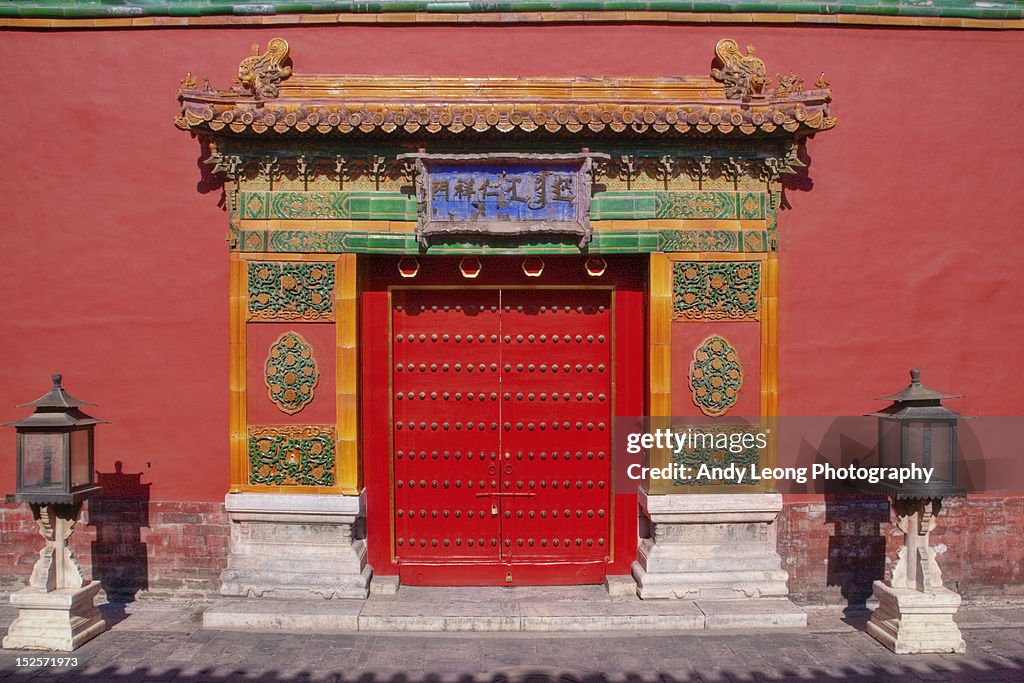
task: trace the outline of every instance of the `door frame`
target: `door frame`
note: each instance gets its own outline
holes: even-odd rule
[[[648,372],[646,316],[647,255],[604,256],[609,266],[600,277],[588,276],[584,267],[587,256],[550,256],[543,259],[554,267],[551,276],[536,284],[518,267],[524,256],[479,257],[488,276],[466,280],[459,274],[459,257],[419,257],[420,269],[416,278],[403,278],[398,270],[399,257],[382,256],[360,257],[360,361],[363,482],[366,488],[367,557],[376,575],[401,575],[401,567],[394,554],[394,524],[392,453],[391,292],[397,289],[465,290],[470,289],[603,289],[611,291],[612,385],[612,421],[614,430],[615,415],[644,415]],[[610,534],[609,561],[596,568],[590,582],[600,582],[605,575],[627,575],[636,556],[638,533],[637,489],[617,490],[613,447],[610,478]],[[514,585],[580,583],[559,578],[559,572],[540,565],[518,565]],[[499,575],[475,581],[451,575],[451,585],[504,585],[504,568]],[[438,572],[442,574],[449,565],[438,565]]]

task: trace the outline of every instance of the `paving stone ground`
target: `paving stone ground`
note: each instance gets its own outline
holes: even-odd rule
[[[56,653],[0,650],[0,681],[120,683],[174,682],[239,683],[245,682],[458,683],[599,683],[606,681],[637,683],[729,682],[936,681],[1024,681],[1024,609],[1019,603],[965,606],[958,615],[968,648],[967,655],[894,655],[863,632],[864,611],[843,613],[837,608],[809,608],[809,628],[751,631],[555,634],[498,633],[466,634],[346,634],[235,632],[200,629],[203,601],[148,598],[131,603],[103,607],[112,629],[67,656],[78,658],[76,668],[18,666],[18,657],[52,656]],[[15,615],[7,604],[0,608],[0,625],[5,629]]]

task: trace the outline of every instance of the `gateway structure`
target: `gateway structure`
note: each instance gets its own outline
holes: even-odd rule
[[[805,139],[835,126],[828,81],[791,75],[770,79],[761,60],[729,38],[707,46],[711,72],[675,78],[425,78],[302,74],[300,47],[275,38],[241,62],[233,88],[219,90],[189,74],[182,82],[178,126],[199,138],[210,170],[222,177],[230,215],[231,415],[230,549],[221,592],[236,595],[366,596],[371,581],[432,585],[591,584],[631,575],[642,598],[786,596],[773,525],[782,497],[759,485],[692,486],[672,481],[631,482],[614,476],[613,420],[619,415],[771,416],[777,412],[777,218],[784,174],[801,174]],[[742,453],[747,464],[771,464],[771,447]],[[713,449],[685,453],[689,464],[716,463]],[[654,450],[652,464],[680,456]]]

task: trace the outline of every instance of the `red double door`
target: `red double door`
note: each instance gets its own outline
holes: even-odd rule
[[[393,551],[403,583],[452,585],[597,583],[603,580],[611,546],[612,311],[610,290],[525,289],[441,290],[393,290],[392,295],[392,451]]]

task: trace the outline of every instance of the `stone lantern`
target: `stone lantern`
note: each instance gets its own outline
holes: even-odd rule
[[[881,489],[889,494],[897,525],[905,536],[889,581],[874,581],[873,594],[878,603],[867,626],[867,632],[896,653],[920,653],[965,652],[965,644],[953,617],[960,604],[960,596],[945,586],[928,535],[935,528],[943,497],[963,496],[965,491],[956,487],[957,453],[957,422],[964,417],[941,406],[942,399],[958,397],[935,392],[921,384],[919,369],[911,371],[911,384],[898,393],[879,399],[894,401],[890,406],[874,414],[879,421],[879,465],[884,468],[916,468],[931,471],[930,479],[920,475],[900,484],[883,484]]]
[[[28,504],[45,543],[35,564],[27,587],[11,595],[11,603],[20,610],[3,641],[3,647],[70,651],[105,630],[106,626],[93,601],[101,585],[96,581],[86,582],[68,544],[84,500],[100,493],[102,489],[94,483],[93,433],[95,425],[104,421],[85,414],[79,408],[92,404],[72,397],[61,385],[61,375],[53,375],[53,388],[41,398],[18,407],[34,407],[36,412],[26,418],[7,424],[17,429],[16,469],[16,493],[7,496],[8,501]]]

